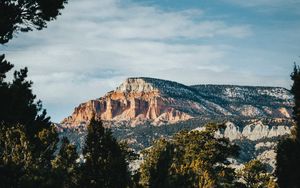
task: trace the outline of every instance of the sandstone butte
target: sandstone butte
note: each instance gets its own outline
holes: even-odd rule
[[[239,104],[235,103],[225,106],[221,103],[216,102],[216,100],[212,101],[205,99],[195,88],[174,82],[163,80],[148,78],[129,78],[113,91],[109,92],[103,97],[83,103],[76,107],[72,115],[64,119],[60,124],[75,126],[83,123],[87,123],[93,116],[100,118],[105,121],[132,121],[131,127],[139,123],[136,122],[150,121],[154,124],[159,124],[163,122],[168,123],[174,123],[180,121],[185,121],[197,116],[220,115],[235,115],[248,116],[269,115],[275,118],[290,118],[292,109],[292,97],[287,90],[282,88],[270,89],[270,96],[274,96],[278,94],[279,100],[283,100],[282,104],[260,106],[260,104],[255,105]],[[234,101],[240,93],[231,93],[227,95],[228,101]],[[247,90],[242,92],[247,98]],[[268,90],[263,90],[265,96]],[[244,99],[239,99],[242,104]],[[255,100],[254,103],[260,103]],[[228,88],[225,88],[227,93]]]

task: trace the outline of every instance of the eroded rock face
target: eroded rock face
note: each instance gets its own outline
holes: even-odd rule
[[[182,101],[182,104],[178,104],[177,101],[170,97],[163,97],[161,92],[157,89],[153,87],[150,83],[146,83],[143,79],[127,79],[124,83],[119,86],[115,91],[107,93],[105,96],[97,100],[92,100],[80,105],[76,108],[71,116],[62,121],[63,124],[80,124],[89,121],[94,116],[99,117],[103,120],[113,120],[117,121],[128,120],[141,120],[137,122],[141,122],[144,120],[151,120],[155,123],[158,124],[162,122],[176,122],[190,119],[193,116],[176,109],[176,105],[185,105],[186,101]]]
[[[274,119],[276,120],[271,120],[277,124],[272,126],[264,123],[260,120],[254,120],[248,124],[241,127],[231,122],[227,122],[225,131],[221,134],[228,138],[233,142],[237,143],[240,147],[240,155],[239,159],[243,162],[256,158],[262,162],[266,163],[269,167],[269,171],[274,171],[276,166],[276,148],[278,141],[281,137],[286,136],[291,134],[291,120],[283,119]],[[285,121],[290,123],[283,122]]]
[[[231,140],[242,139],[248,139],[252,141],[254,141],[262,139],[278,137],[285,135],[287,135],[291,133],[290,128],[291,127],[283,125],[277,126],[271,126],[263,124],[261,121],[256,121],[242,128],[241,128],[230,122],[226,122],[226,128],[223,135]]]
[[[113,91],[109,92],[103,97],[83,103],[76,107],[72,115],[64,119],[61,123],[65,125],[74,126],[87,123],[93,116],[100,118],[107,121],[113,121],[117,122],[128,121],[130,126],[135,126],[147,121],[155,125],[168,124],[188,120],[194,117],[204,116],[208,117],[223,116],[232,116],[254,118],[260,117],[285,118],[290,118],[293,104],[291,95],[285,88],[259,87],[226,86],[208,85],[186,86],[178,83],[164,80],[149,78],[129,78]]]

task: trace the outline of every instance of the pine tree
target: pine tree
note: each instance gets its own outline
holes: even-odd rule
[[[293,73],[291,74],[291,78],[293,81],[291,92],[294,96],[295,107],[293,108],[293,112],[295,123],[294,129],[291,136],[280,141],[277,147],[277,158],[276,156],[277,163],[276,174],[278,178],[278,183],[279,187],[286,188],[296,188],[300,187],[300,130],[300,73],[300,68],[295,65]]]
[[[144,151],[143,152],[144,157],[145,155],[145,160],[142,164],[140,170],[141,171],[140,184],[144,187],[170,187],[174,186],[170,180],[169,182],[171,174],[169,172],[172,161],[173,151],[173,145],[168,142],[164,139],[160,139],[155,142],[151,148]]]
[[[247,162],[244,167],[240,170],[238,174],[241,179],[244,183],[246,188],[266,188],[264,187],[272,188],[276,188],[276,183],[273,178],[272,175],[267,172],[267,166],[259,161],[257,160],[252,160],[248,162]]]
[[[114,139],[110,130],[103,127],[102,122],[94,119],[92,119],[88,126],[88,132],[83,150],[83,154],[85,161],[82,165],[82,171],[81,186],[86,187],[120,188],[125,187],[129,184],[129,175],[127,167],[127,163],[125,159],[124,153],[121,148],[117,141]]]
[[[8,83],[5,79],[7,74],[14,66],[6,61],[4,55],[0,55],[0,145],[0,187],[51,187],[55,181],[52,176],[51,169],[51,161],[54,157],[54,154],[58,140],[58,136],[55,129],[51,124],[50,119],[45,111],[42,107],[41,101],[36,101],[36,97],[32,92],[32,82],[26,80],[28,70],[25,68],[19,71],[15,71],[13,81]],[[35,29],[41,30],[46,27],[47,22],[53,20],[60,14],[60,10],[63,9],[67,0],[0,0],[0,44],[5,44],[19,32],[26,32]]]
[[[14,72],[14,77],[11,83],[5,80],[7,72],[11,70],[13,66],[3,58],[5,57],[0,55],[0,123],[7,128],[13,128],[17,125],[22,125],[22,129],[30,146],[31,153],[32,157],[30,171],[30,173],[28,168],[26,172],[27,185],[41,185],[44,183],[49,183],[48,180],[49,171],[51,171],[51,161],[54,157],[54,153],[56,149],[56,145],[58,141],[58,136],[56,130],[51,124],[50,119],[47,115],[45,110],[42,109],[42,105],[40,101],[36,102],[36,97],[32,92],[32,82],[26,80],[28,70],[25,68]],[[2,148],[4,151],[6,148]],[[3,129],[4,132],[6,129]]]
[[[0,187],[20,187],[23,183],[21,178],[25,177],[28,171],[31,167],[32,161],[32,153],[29,142],[26,136],[23,125],[17,125],[8,127],[1,123],[0,126],[0,170],[1,174],[0,181]]]
[[[63,137],[61,141],[61,146],[58,154],[54,160],[52,162],[54,173],[56,177],[57,178],[54,179],[61,180],[56,182],[57,186],[60,187],[70,188],[71,187],[77,187],[78,185],[79,173],[79,163],[76,162],[79,158],[79,157],[76,150],[76,146],[70,143],[68,139],[69,138]]]
[[[291,92],[294,96],[294,100],[295,104],[293,108],[293,115],[296,125],[295,124],[295,129],[294,136],[295,138],[299,143],[300,139],[300,67],[295,64],[294,66],[294,70],[292,74],[291,75],[291,79],[293,80],[293,84],[291,90]]]
[[[205,188],[218,187],[234,187],[236,182],[234,170],[228,167],[229,162],[227,158],[237,156],[238,152],[237,146],[230,144],[228,139],[216,136],[215,134],[217,130],[224,128],[224,125],[208,124],[204,131],[181,131],[168,140],[163,139],[155,142],[153,146],[143,152],[144,157],[144,161],[141,166],[140,170],[141,176],[140,182],[142,186],[147,187],[201,187]]]
[[[0,44],[4,44],[14,37],[17,32],[27,32],[36,29],[40,30],[46,27],[47,22],[55,19],[60,14],[60,10],[64,8],[64,4],[66,4],[68,0],[1,0],[0,3]]]

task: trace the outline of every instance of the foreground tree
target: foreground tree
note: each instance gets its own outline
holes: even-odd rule
[[[32,82],[26,80],[28,70],[25,68],[15,72],[12,82],[7,82],[5,79],[7,74],[14,66],[6,61],[4,55],[0,55],[0,137],[0,187],[51,187],[55,181],[51,172],[51,161],[54,157],[54,154],[58,140],[57,134],[54,127],[51,126],[50,119],[42,108],[41,101],[36,101],[36,97],[32,92]],[[0,0],[0,44],[5,44],[19,32],[26,32],[35,29],[39,30],[45,28],[47,22],[56,18],[64,7],[66,0]]]
[[[220,129],[225,127],[223,125],[207,124],[204,131],[182,131],[169,140],[159,140],[150,148],[143,152],[145,159],[140,168],[141,178],[140,182],[143,187],[208,187],[234,187],[236,182],[234,170],[228,167],[228,157],[233,157],[238,155],[238,147],[230,144],[228,139],[217,137],[215,133]]]
[[[300,68],[295,65],[293,73],[291,74],[291,78],[293,81],[291,92],[294,96],[295,105],[293,109],[293,115],[295,122],[294,128],[291,136],[280,141],[277,147],[277,158],[276,156],[277,163],[276,174],[278,178],[278,183],[279,187],[284,188],[296,188],[300,187],[300,130],[300,73]]]
[[[0,187],[19,187],[24,184],[25,179],[26,175],[31,167],[32,163],[32,153],[29,142],[24,131],[24,127],[21,125],[16,125],[11,127],[7,127],[2,122],[0,125],[0,171],[1,175],[0,180]]]
[[[0,44],[4,44],[14,37],[14,34],[21,32],[27,32],[36,29],[40,30],[46,27],[47,22],[55,19],[60,14],[60,10],[62,10],[67,2],[67,0],[1,0],[0,3]]]
[[[65,188],[76,187],[78,186],[79,174],[79,163],[76,162],[79,158],[79,157],[76,150],[76,146],[70,143],[68,139],[64,136],[61,141],[61,146],[59,152],[54,160],[52,161],[53,173],[58,181],[56,181],[56,187],[63,187]]]
[[[143,187],[168,187],[172,186],[171,178],[171,174],[169,173],[169,169],[171,165],[172,161],[172,157],[174,154],[174,150],[173,146],[169,142],[164,139],[160,139],[155,142],[150,148],[144,151],[143,152],[144,157],[145,157],[140,169],[140,182]]]
[[[267,171],[267,166],[259,161],[257,160],[252,160],[245,164],[244,168],[243,168],[239,171],[238,176],[240,177],[246,188],[267,188],[265,187],[272,188],[276,188],[277,186],[275,181],[271,174],[270,175]]]
[[[82,165],[81,186],[86,187],[92,187],[115,188],[121,188],[129,186],[129,173],[128,171],[125,153],[122,149],[118,142],[114,139],[110,130],[103,127],[102,122],[92,119],[90,123],[87,128],[88,132],[83,150],[83,154],[85,161]]]
[[[8,62],[4,59],[4,54],[0,58],[0,123],[3,128],[1,133],[6,134],[12,129],[13,131],[17,125],[21,125],[23,129],[18,128],[19,132],[25,135],[31,155],[30,168],[30,173],[29,169],[25,168],[21,165],[16,165],[21,168],[14,171],[26,169],[26,178],[28,186],[41,185],[44,183],[48,184],[50,180],[48,175],[51,170],[51,161],[54,157],[54,153],[56,149],[56,145],[58,141],[58,137],[55,128],[51,125],[50,118],[46,116],[46,111],[42,109],[42,105],[40,101],[36,102],[36,97],[32,92],[32,82],[26,80],[28,72],[26,68],[14,72],[14,77],[11,83],[5,80],[7,72],[8,72],[12,69],[13,65]],[[14,152],[17,145],[11,143],[10,147],[12,147]],[[0,148],[5,153],[8,147],[7,146]],[[3,163],[4,165],[9,163]],[[14,139],[13,137],[9,139]]]

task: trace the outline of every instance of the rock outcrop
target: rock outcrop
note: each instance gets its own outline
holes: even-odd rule
[[[72,115],[64,119],[61,123],[70,126],[76,126],[87,123],[93,116],[100,118],[105,121],[123,122],[127,121],[129,126],[135,126],[146,122],[150,122],[155,125],[170,124],[191,119],[192,118],[202,116],[210,117],[221,116],[232,116],[254,118],[261,117],[284,118],[290,118],[292,109],[292,98],[288,90],[283,88],[267,87],[221,86],[223,85],[206,85],[188,86],[174,82],[164,80],[149,78],[129,78],[113,91],[109,92],[104,96],[98,99],[91,100],[76,107]]]

